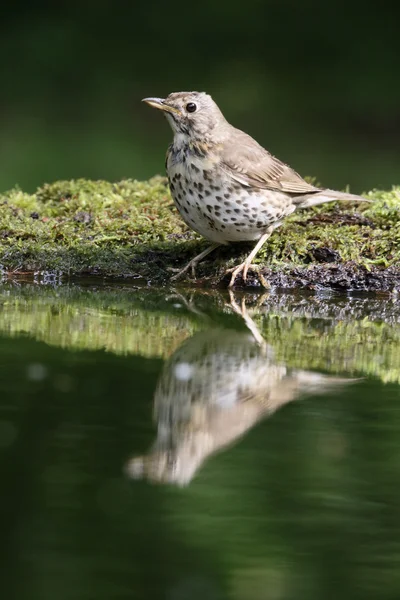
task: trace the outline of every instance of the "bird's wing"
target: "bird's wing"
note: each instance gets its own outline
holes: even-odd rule
[[[224,144],[222,151],[222,167],[225,172],[242,185],[275,190],[290,194],[305,194],[318,192],[320,189],[308,183],[295,171],[290,167],[273,156],[248,135],[239,130],[235,130],[235,135],[230,138],[230,143],[234,139],[235,143]]]

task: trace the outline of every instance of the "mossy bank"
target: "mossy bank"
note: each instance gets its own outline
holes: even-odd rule
[[[0,195],[0,272],[5,276],[51,277],[95,276],[132,278],[156,285],[167,284],[170,276],[169,268],[182,266],[206,245],[205,240],[187,228],[174,207],[164,178],[156,177],[148,181],[125,180],[115,183],[88,180],[60,181],[45,185],[31,195],[16,188]],[[355,205],[347,202],[336,202],[300,212],[288,218],[283,226],[273,234],[256,260],[270,285],[285,288],[331,288],[339,290],[386,291],[400,290],[400,186],[389,191],[372,191],[364,195],[373,202]],[[188,277],[180,285],[227,286],[228,278],[224,276],[225,269],[238,263],[250,248],[250,244],[233,244],[217,250],[198,267],[196,281]],[[250,276],[248,285],[259,286],[258,279]]]

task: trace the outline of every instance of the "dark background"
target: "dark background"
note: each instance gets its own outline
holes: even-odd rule
[[[387,187],[400,182],[400,92],[399,9],[370,2],[326,3],[289,1],[249,0],[245,3],[210,0],[181,3],[167,1],[141,2],[81,1],[73,0],[54,2],[3,2],[0,26],[0,70],[2,86],[0,98],[0,190],[18,185],[30,191],[45,181],[82,177],[116,179],[124,177],[145,178],[163,170],[164,152],[172,134],[161,116],[139,102],[145,96],[163,96],[172,91],[203,90],[212,94],[229,121],[253,135],[257,140],[304,175],[313,175],[326,186],[343,188],[348,184],[356,193],[374,187]]]

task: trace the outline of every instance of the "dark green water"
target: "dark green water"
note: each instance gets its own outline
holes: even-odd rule
[[[236,599],[397,599],[400,595],[400,312],[396,299],[279,295],[237,297],[234,304],[227,294],[140,290],[130,287],[65,286],[4,283],[0,288],[0,413],[2,590],[5,598],[37,600],[102,599]]]

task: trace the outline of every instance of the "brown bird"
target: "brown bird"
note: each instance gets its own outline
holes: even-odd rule
[[[232,273],[229,287],[233,286],[238,275],[242,272],[242,279],[246,281],[248,268],[257,268],[251,262],[274,230],[282,224],[283,219],[299,208],[305,208],[336,200],[365,201],[361,196],[316,187],[307,182],[293,169],[273,156],[247,134],[229,124],[216,104],[209,95],[201,92],[173,92],[166,98],[144,98],[144,102],[163,111],[174,132],[174,139],[167,152],[166,167],[171,193],[178,211],[187,225],[211,241],[212,245],[195,257],[171,279],[177,279],[191,267],[194,277],[196,265],[217,247],[231,242],[256,241],[254,248],[243,263],[227,271]]]

